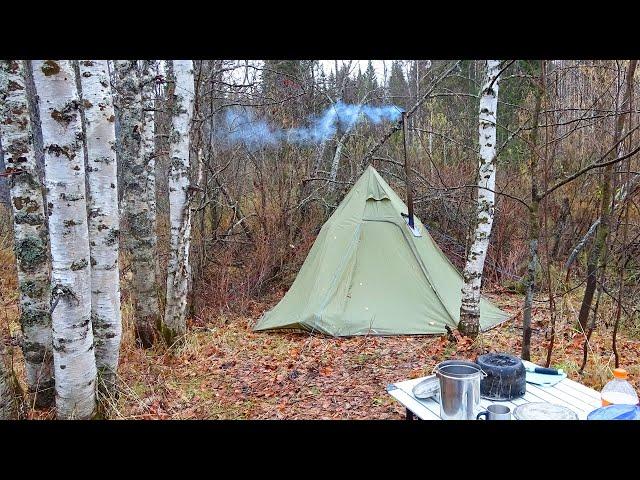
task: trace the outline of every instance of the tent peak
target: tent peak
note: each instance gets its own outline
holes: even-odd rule
[[[365,169],[364,173],[372,172],[377,174],[380,175],[379,173],[372,164],[369,164],[367,168]]]

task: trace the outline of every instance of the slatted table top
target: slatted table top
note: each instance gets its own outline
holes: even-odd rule
[[[546,402],[561,405],[569,408],[577,414],[580,420],[585,420],[590,412],[602,406],[599,392],[572,380],[566,378],[552,387],[543,387],[527,383],[525,396],[502,402],[480,398],[480,406],[484,409],[493,403],[508,405],[512,411],[519,405],[532,402]],[[441,420],[439,403],[435,399],[419,400],[413,396],[412,391],[415,385],[427,378],[434,377],[434,375],[398,382],[387,386],[387,392],[420,419],[425,420]]]

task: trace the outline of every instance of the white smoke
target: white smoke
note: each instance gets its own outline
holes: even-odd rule
[[[383,106],[374,106],[354,104],[346,104],[340,101],[328,107],[321,115],[310,119],[308,126],[285,129],[273,127],[263,120],[257,118],[252,110],[237,108],[231,108],[225,112],[222,127],[219,131],[219,136],[222,141],[230,144],[243,143],[250,148],[256,148],[274,146],[284,143],[307,145],[320,143],[334,136],[340,125],[345,130],[360,122],[368,121],[374,124],[378,124],[384,121],[396,121],[400,119],[402,112],[401,108],[393,105]]]

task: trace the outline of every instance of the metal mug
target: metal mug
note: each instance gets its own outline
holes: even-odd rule
[[[487,410],[480,412],[475,419],[479,420],[482,416],[486,417],[486,420],[511,420],[511,409],[507,406],[499,404],[492,404],[487,407]]]

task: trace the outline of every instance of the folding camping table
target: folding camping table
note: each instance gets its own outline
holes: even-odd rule
[[[497,401],[480,398],[480,406],[484,409],[492,403],[503,404],[511,408],[512,412],[519,405],[531,402],[546,402],[565,406],[575,412],[580,420],[586,420],[588,414],[597,408],[601,407],[601,400],[599,392],[565,377],[562,381],[550,387],[543,387],[527,383],[525,395],[508,401]],[[439,403],[433,398],[422,400],[415,398],[412,393],[412,389],[421,381],[434,375],[394,383],[387,386],[387,392],[405,407],[407,420],[413,420],[414,416],[423,420],[441,420]]]

